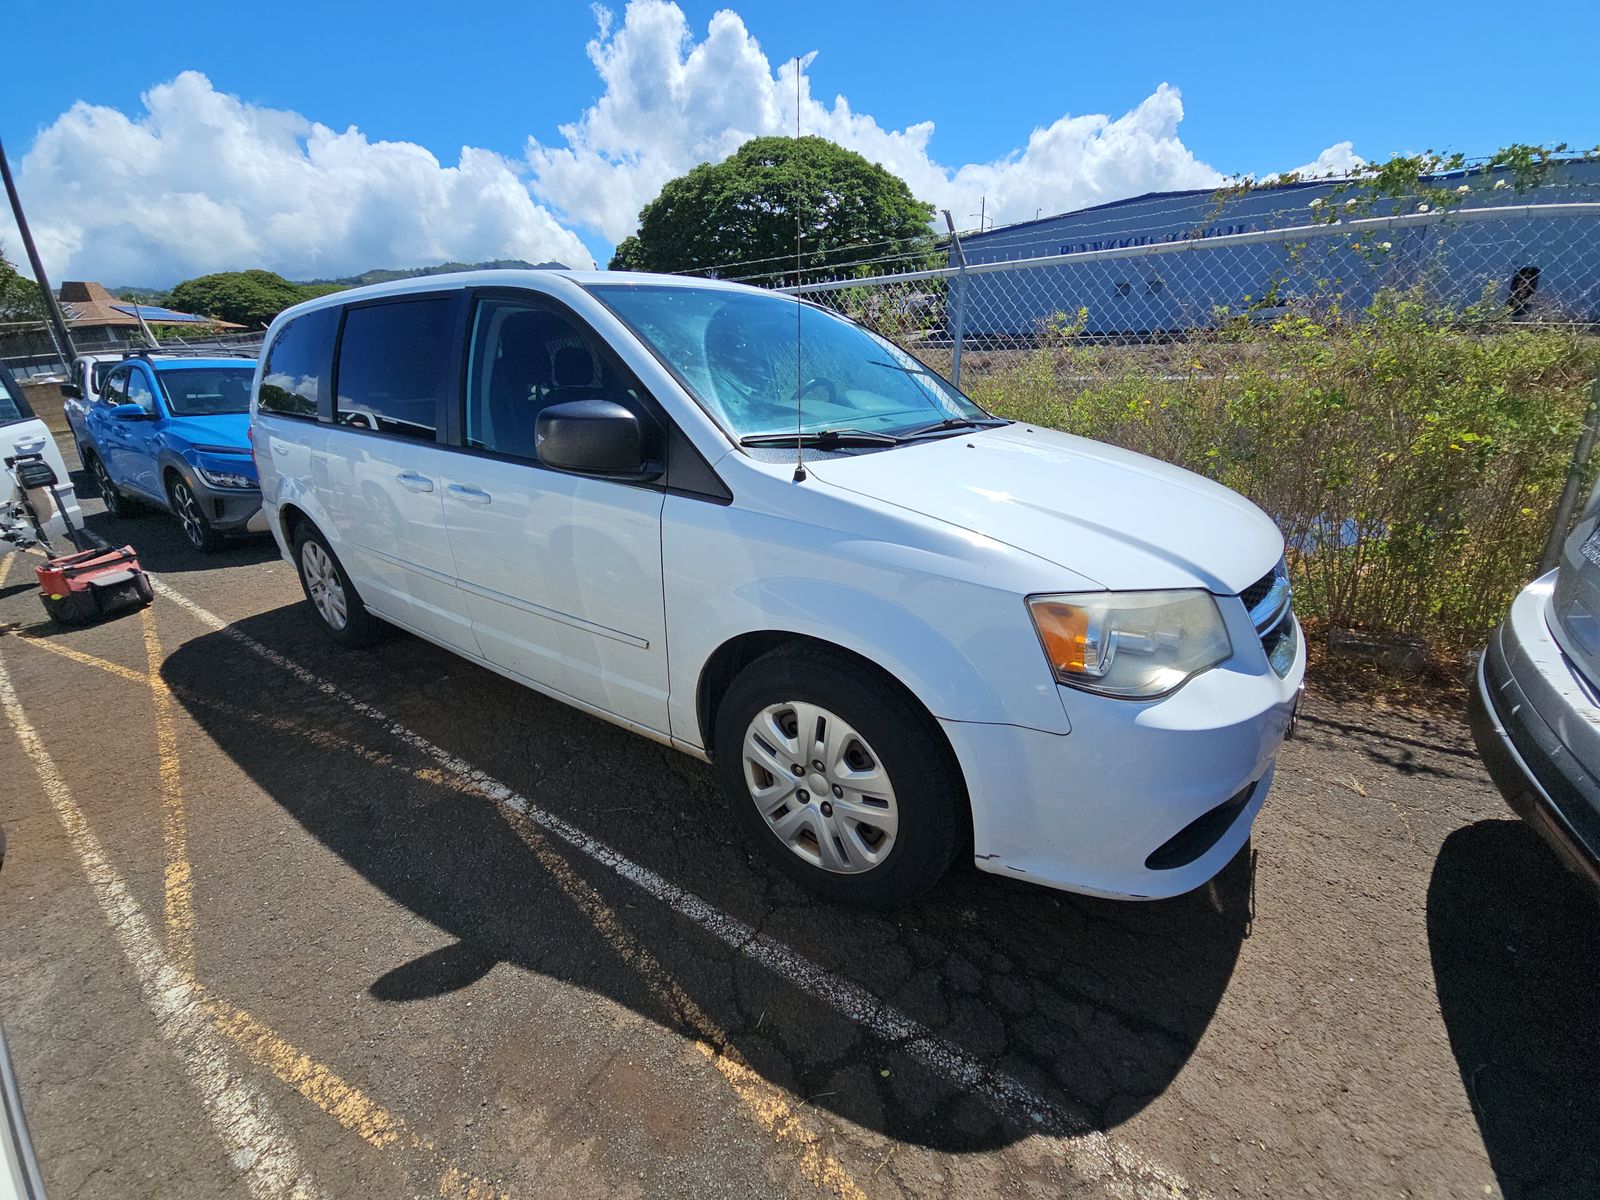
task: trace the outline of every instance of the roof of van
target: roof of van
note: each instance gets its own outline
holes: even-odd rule
[[[432,292],[470,286],[489,287],[525,287],[530,290],[560,293],[565,287],[604,284],[639,286],[688,286],[722,290],[758,291],[746,284],[678,275],[626,271],[531,269],[494,268],[423,276],[347,289],[309,300],[287,309],[273,322],[275,326],[287,317],[342,304],[374,298]],[[553,287],[552,280],[562,281]]]

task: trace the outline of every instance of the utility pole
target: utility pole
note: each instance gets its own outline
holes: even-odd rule
[[[47,320],[63,362],[70,372],[77,358],[68,329],[40,259],[28,225],[4,150],[0,142],[0,170],[18,229],[46,310]]]
[[[964,337],[967,262],[950,211],[946,208],[943,212],[957,262],[958,273],[952,283],[949,304],[949,316],[952,344],[952,358],[951,383],[959,389],[960,383],[961,361]]]

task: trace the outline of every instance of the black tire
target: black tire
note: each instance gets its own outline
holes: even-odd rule
[[[94,450],[88,450],[85,465],[94,481],[104,504],[107,514],[115,519],[124,519],[136,515],[139,511],[138,506],[122,494],[113,483],[99,455]]]
[[[392,633],[392,627],[368,611],[342,565],[321,533],[309,523],[303,522],[297,526],[294,536],[294,559],[306,599],[319,627],[333,640],[346,647],[357,648],[374,644]],[[326,561],[337,580],[343,599],[344,624],[340,626],[324,614],[324,607],[320,605],[313,579],[317,574],[314,551],[308,560],[307,546],[315,546]]]
[[[968,800],[958,764],[933,719],[921,706],[877,671],[847,655],[803,642],[772,651],[746,666],[732,682],[716,711],[715,769],[736,821],[776,867],[808,890],[831,901],[864,908],[885,909],[903,905],[932,888],[943,877],[968,838]],[[793,702],[824,707],[861,735],[889,777],[898,811],[898,827],[884,860],[857,873],[839,873],[804,858],[776,833],[755,801],[746,774],[745,735],[755,717],[770,706]]]
[[[225,537],[212,526],[197,495],[188,480],[178,474],[168,478],[167,491],[172,511],[177,518],[187,541],[202,554],[213,554],[222,549],[226,541]]]

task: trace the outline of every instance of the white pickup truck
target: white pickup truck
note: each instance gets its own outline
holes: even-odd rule
[[[126,356],[120,352],[81,354],[74,362],[68,380],[60,386],[64,397],[64,412],[82,463],[83,450],[87,442],[86,414],[100,392],[106,375]]]

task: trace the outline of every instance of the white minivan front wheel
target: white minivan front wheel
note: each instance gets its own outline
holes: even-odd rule
[[[935,885],[955,858],[964,837],[965,792],[953,756],[934,722],[914,701],[875,671],[851,657],[812,643],[795,643],[751,662],[733,681],[717,710],[716,763],[723,787],[742,826],[773,864],[810,890],[833,901],[884,909],[905,903]]]

